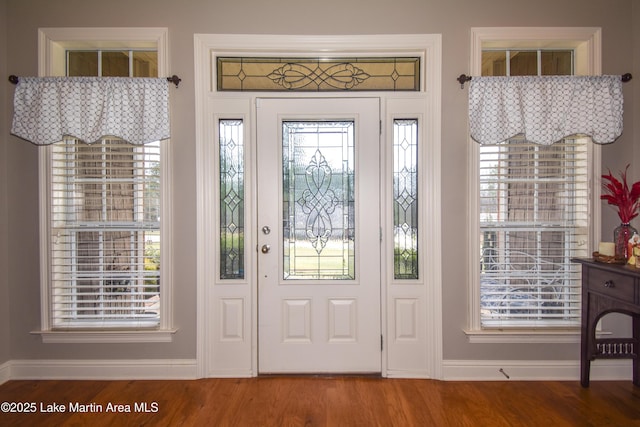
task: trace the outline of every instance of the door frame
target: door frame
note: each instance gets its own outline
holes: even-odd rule
[[[268,97],[336,97],[336,92],[314,93],[217,92],[215,81],[215,56],[265,56],[274,55],[296,57],[302,55],[327,56],[417,56],[421,57],[420,90],[415,92],[339,92],[342,97],[376,97],[381,99],[381,170],[386,179],[381,189],[381,216],[384,260],[381,266],[381,314],[383,341],[382,372],[383,377],[442,378],[442,328],[440,203],[441,73],[441,35],[282,36],[278,35],[225,35],[195,34],[194,39],[195,61],[197,215],[197,342],[196,357],[198,377],[250,377],[258,375],[257,316],[256,233],[245,233],[245,279],[219,281],[217,267],[217,143],[216,122],[222,118],[242,119],[245,124],[245,175],[246,191],[245,212],[254,213],[256,208],[255,187],[256,99]],[[421,122],[420,142],[421,234],[420,281],[398,281],[393,279],[392,258],[393,254],[392,239],[388,237],[393,219],[391,207],[392,179],[388,171],[392,168],[392,149],[387,142],[392,136],[391,124],[394,118],[405,119],[407,114],[417,117]],[[257,231],[258,227],[256,215],[250,213],[245,224],[247,230]]]

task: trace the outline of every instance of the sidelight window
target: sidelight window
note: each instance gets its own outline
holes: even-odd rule
[[[394,239],[394,279],[418,279],[419,256],[418,251],[418,148],[418,119],[395,119],[393,125],[393,209],[394,227],[393,231]]]
[[[245,218],[244,153],[243,120],[219,120],[219,163],[220,177],[219,181],[220,189],[220,279],[244,279],[245,258],[244,247]]]

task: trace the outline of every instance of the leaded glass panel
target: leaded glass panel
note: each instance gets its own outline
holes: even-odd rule
[[[275,58],[253,57],[217,57],[217,90],[222,91],[420,91],[420,58],[416,57],[345,58]]]
[[[283,195],[284,279],[333,279],[346,280],[355,279],[355,258],[354,129],[354,121],[284,121],[283,126]]]
[[[418,279],[418,135],[418,121],[414,119],[394,120],[393,157],[394,161],[393,176],[393,205],[394,227],[394,279]]]
[[[220,279],[244,279],[244,274],[244,189],[244,155],[243,120],[226,120],[219,121],[220,186]]]

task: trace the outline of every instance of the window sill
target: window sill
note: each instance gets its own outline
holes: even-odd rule
[[[579,328],[574,329],[543,330],[529,329],[517,329],[511,330],[507,329],[463,330],[467,338],[470,343],[506,343],[510,344],[517,343],[580,343],[581,339],[581,332]],[[607,333],[597,333],[598,337]]]
[[[167,329],[165,330],[122,330],[100,331],[90,331],[86,330],[78,331],[33,331],[32,334],[41,336],[43,343],[163,343],[172,342],[174,335],[178,329]]]

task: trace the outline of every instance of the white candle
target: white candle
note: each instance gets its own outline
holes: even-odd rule
[[[615,246],[613,242],[600,242],[599,245],[599,254],[605,256],[612,256],[612,258],[615,254]]]

